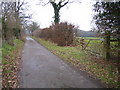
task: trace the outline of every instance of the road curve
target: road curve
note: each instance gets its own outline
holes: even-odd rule
[[[29,37],[27,37],[26,40],[25,47],[24,45],[22,56],[22,61],[20,75],[20,87],[23,88],[102,88],[101,84],[97,81],[90,78],[83,74],[82,73],[82,72],[76,70],[67,64],[59,58],[53,54],[45,48],[36,42],[36,41]]]

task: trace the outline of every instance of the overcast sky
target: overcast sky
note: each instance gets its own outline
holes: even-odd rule
[[[61,23],[62,21],[66,21],[75,25],[79,27],[79,29],[89,31],[87,30],[91,30],[92,27],[91,24],[93,13],[92,7],[93,3],[93,2],[94,1],[90,2],[92,0],[81,0],[81,3],[72,3],[64,7],[60,10],[60,17],[61,15],[60,19]],[[39,23],[41,28],[49,27],[54,21],[53,17],[54,15],[54,11],[52,7],[53,6],[49,4],[45,6],[39,5],[37,5],[40,0],[29,0],[30,11],[28,12],[32,14],[32,20],[37,22]]]

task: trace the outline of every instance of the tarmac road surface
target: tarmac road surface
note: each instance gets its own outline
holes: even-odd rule
[[[102,88],[102,85],[96,80],[92,79],[86,75],[82,72],[77,70],[69,65],[59,58],[53,54],[45,48],[36,42],[36,41],[29,37],[26,37],[26,41],[25,45],[23,49],[22,57],[22,61],[20,75],[21,79],[20,80],[20,87],[23,88]]]

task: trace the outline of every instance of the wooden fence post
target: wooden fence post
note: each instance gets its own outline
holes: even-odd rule
[[[120,82],[120,32],[119,29],[117,35],[118,33],[118,82]],[[119,86],[120,88],[120,85]]]
[[[106,52],[105,50],[106,54],[105,57],[106,55],[106,60],[109,60],[110,58],[110,31],[105,31],[105,48]]]

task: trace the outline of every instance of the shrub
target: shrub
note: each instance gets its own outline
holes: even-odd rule
[[[32,32],[32,35],[36,37],[39,37],[41,35],[41,31],[43,30],[36,30]]]
[[[75,30],[74,32],[75,28],[74,30],[75,26],[71,24],[69,24],[66,22],[64,23],[56,24],[51,26],[48,28],[42,29],[40,33],[39,32],[39,37],[44,39],[47,40],[51,41],[55,43],[60,46],[69,46],[73,44],[74,36]]]
[[[54,31],[50,28],[46,28],[42,30],[40,36],[38,37],[43,38],[46,40],[50,40],[51,41],[53,37]]]
[[[66,23],[62,23],[54,25],[54,30],[55,28],[54,32],[53,41],[59,45],[60,46],[68,46],[72,44],[74,39],[74,31],[73,33],[74,29],[74,25],[73,25]]]

